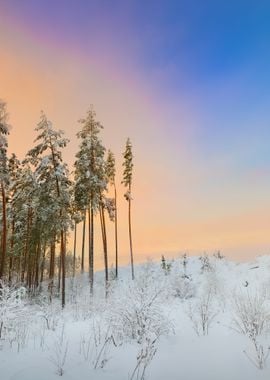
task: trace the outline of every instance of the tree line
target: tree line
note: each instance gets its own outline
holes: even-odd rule
[[[85,242],[88,236],[88,263],[90,294],[93,294],[94,284],[94,263],[95,255],[94,238],[95,234],[94,223],[95,217],[100,220],[104,260],[105,286],[107,295],[109,283],[108,256],[108,245],[106,229],[106,213],[114,224],[115,262],[115,278],[118,279],[118,231],[116,174],[115,157],[111,150],[106,150],[99,135],[104,126],[96,119],[96,113],[91,105],[85,117],[79,121],[80,129],[77,135],[79,147],[71,173],[61,154],[69,141],[64,135],[63,131],[54,129],[53,125],[43,111],[35,130],[37,134],[33,148],[28,151],[23,160],[19,160],[15,154],[8,155],[8,138],[9,132],[8,115],[6,103],[0,100],[0,162],[1,210],[0,282],[6,281],[10,283],[17,282],[24,284],[29,291],[35,293],[42,289],[42,284],[47,286],[51,298],[56,287],[61,297],[62,308],[65,306],[65,286],[67,263],[67,240],[73,230],[74,244],[71,262],[72,273],[75,277],[77,257],[76,250],[78,224],[82,223],[82,247],[80,265],[81,273],[85,272],[86,248]],[[132,279],[134,279],[134,264],[132,238],[131,213],[133,173],[133,155],[131,142],[128,137],[123,155],[123,176],[122,183],[126,189],[124,196],[128,203],[128,225]],[[108,196],[108,189],[112,189],[113,197]]]

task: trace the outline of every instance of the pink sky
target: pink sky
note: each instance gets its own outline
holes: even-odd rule
[[[103,136],[105,145],[116,153],[118,164],[118,174],[120,206],[119,222],[121,239],[120,247],[122,264],[128,260],[128,240],[126,220],[127,206],[123,198],[123,189],[120,185],[122,152],[127,136],[132,139],[135,158],[133,204],[134,246],[138,259],[142,260],[149,256],[158,257],[163,253],[170,255],[180,252],[199,253],[220,250],[228,256],[240,259],[267,252],[269,248],[270,204],[266,178],[256,170],[238,175],[233,174],[234,156],[220,155],[211,160],[211,155],[202,158],[203,151],[197,150],[200,131],[200,121],[203,111],[197,107],[198,96],[179,92],[175,97],[168,96],[166,81],[174,71],[174,67],[154,71],[148,78],[136,59],[138,45],[136,39],[129,43],[130,35],[122,36],[114,46],[114,34],[108,39],[108,34],[98,33],[102,48],[95,43],[91,54],[77,46],[75,41],[55,40],[49,29],[44,32],[34,23],[29,25],[15,13],[4,10],[0,19],[0,78],[1,88],[0,97],[7,102],[12,128],[10,139],[10,151],[15,151],[21,159],[30,147],[35,136],[34,129],[39,117],[40,109],[44,110],[56,128],[64,130],[71,141],[65,153],[66,159],[71,166],[79,143],[75,136],[79,127],[77,120],[83,117],[89,105],[93,103],[98,117],[105,127]]]

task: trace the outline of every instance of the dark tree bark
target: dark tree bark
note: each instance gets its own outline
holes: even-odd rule
[[[133,250],[132,235],[131,218],[131,199],[129,196],[128,203],[128,218],[129,230],[129,234],[130,252],[131,264],[132,280],[136,279],[135,278],[134,267]],[[131,185],[129,185],[129,194],[131,194]]]
[[[5,267],[6,254],[7,248],[7,223],[6,204],[6,200],[5,187],[3,181],[1,183],[2,209],[2,233],[1,240],[2,244],[0,266],[0,279],[3,279]]]
[[[83,225],[82,242],[82,248],[81,265],[81,273],[85,272],[84,271],[84,266],[85,250],[85,240],[86,224],[86,209],[84,213]]]

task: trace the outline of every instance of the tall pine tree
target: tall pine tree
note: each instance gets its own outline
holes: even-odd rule
[[[132,279],[134,280],[135,276],[134,269],[133,246],[132,237],[131,214],[131,204],[132,198],[131,194],[132,186],[133,162],[132,145],[130,140],[128,137],[126,144],[125,152],[123,154],[124,159],[123,166],[124,167],[123,178],[122,182],[127,189],[127,190],[124,195],[125,198],[128,202],[128,215],[129,237],[130,251],[131,265]]]
[[[2,279],[4,275],[6,257],[7,253],[7,231],[8,227],[7,222],[7,195],[6,195],[8,183],[8,176],[7,153],[7,146],[8,148],[7,136],[9,133],[9,128],[7,120],[8,120],[8,116],[6,108],[6,103],[0,100],[0,178],[1,190],[2,212],[2,217],[1,240],[1,245],[0,268],[0,279]]]
[[[35,141],[39,143],[28,152],[29,162],[35,167],[35,171],[43,199],[44,208],[40,210],[40,217],[44,226],[49,215],[51,220],[55,221],[53,227],[51,244],[56,243],[52,240],[60,237],[60,263],[62,287],[61,292],[62,307],[65,307],[65,267],[66,245],[66,235],[71,224],[70,195],[70,182],[68,178],[68,169],[62,158],[62,150],[67,144],[68,140],[63,137],[63,132],[54,130],[51,122],[47,119],[46,115],[42,112],[40,121],[36,128],[38,135]]]
[[[106,164],[106,174],[110,185],[113,186],[114,191],[113,208],[111,215],[113,216],[114,223],[115,247],[115,278],[118,278],[118,230],[117,199],[117,192],[115,178],[116,174],[115,161],[115,159],[114,155],[109,149]]]
[[[81,209],[88,212],[88,227],[89,249],[89,270],[90,292],[93,293],[94,275],[94,215],[99,211],[100,205],[101,195],[106,188],[106,180],[104,174],[104,159],[105,149],[99,137],[99,133],[103,127],[99,121],[96,121],[96,113],[91,106],[85,118],[80,120],[82,127],[81,131],[78,132],[77,137],[81,139],[79,151],[76,155],[75,170],[75,200],[81,205]]]

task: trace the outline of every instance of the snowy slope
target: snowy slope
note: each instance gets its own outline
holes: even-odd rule
[[[43,380],[66,379],[124,380],[128,379],[177,380],[250,380],[270,378],[270,362],[267,357],[270,343],[270,257],[261,257],[252,263],[236,263],[212,257],[200,259],[193,257],[184,262],[183,257],[167,263],[163,269],[159,263],[148,263],[136,267],[136,281],[130,281],[130,268],[121,268],[119,281],[112,281],[108,298],[104,298],[103,273],[96,273],[95,296],[90,299],[87,276],[80,276],[73,282],[71,278],[68,284],[68,305],[62,313],[57,297],[50,305],[45,294],[29,301],[21,290],[7,290],[7,297],[1,301],[0,316],[3,326],[0,356],[0,380]]]

